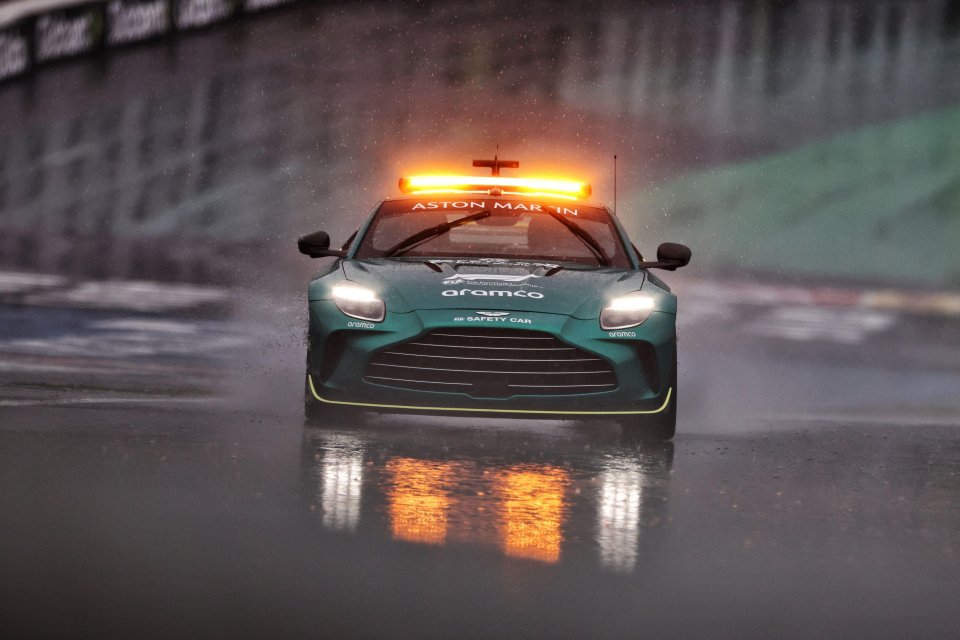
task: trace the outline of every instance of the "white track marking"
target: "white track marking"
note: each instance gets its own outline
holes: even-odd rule
[[[63,286],[68,281],[64,277],[53,275],[31,273],[13,272],[0,272],[0,295],[5,294],[17,294],[33,290]]]
[[[788,306],[773,309],[761,315],[745,326],[745,330],[749,333],[801,341],[829,341],[847,344],[859,344],[871,335],[888,329],[894,325],[899,318],[896,314],[856,309],[836,309],[800,306]]]
[[[735,309],[730,305],[714,299],[700,298],[680,299],[677,320],[680,327],[691,327],[720,322],[727,322],[735,318]]]
[[[0,407],[21,407],[67,405],[90,404],[112,404],[157,403],[163,404],[172,402],[181,403],[203,403],[209,400],[205,398],[186,398],[161,396],[153,397],[94,397],[72,398],[25,400],[0,400]]]
[[[145,312],[164,312],[184,310],[210,304],[228,304],[233,294],[231,290],[219,287],[126,280],[78,281],[59,275],[0,271],[0,303],[9,300],[17,304],[67,308],[126,310]]]

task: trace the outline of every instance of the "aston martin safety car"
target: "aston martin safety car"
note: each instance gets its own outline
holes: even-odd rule
[[[673,270],[690,262],[690,249],[675,243],[660,244],[656,261],[644,261],[610,208],[589,201],[590,186],[578,181],[500,176],[499,170],[519,163],[494,159],[473,164],[493,168],[493,176],[414,175],[400,180],[401,194],[379,202],[362,226],[338,249],[331,249],[329,235],[321,230],[298,238],[299,251],[311,257],[334,256],[309,282],[309,318],[304,413],[311,422],[342,418],[344,410],[433,414],[565,419],[613,418],[629,433],[667,440],[675,434],[677,398],[676,296],[650,269]]]

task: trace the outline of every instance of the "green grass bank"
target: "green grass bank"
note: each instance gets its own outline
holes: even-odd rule
[[[620,211],[630,232],[638,238],[668,239],[690,244],[699,267],[727,271],[749,271],[785,276],[815,275],[879,283],[960,289],[960,105],[926,115],[856,130],[779,154],[696,172],[633,193],[622,200]],[[649,252],[653,242],[642,245]]]

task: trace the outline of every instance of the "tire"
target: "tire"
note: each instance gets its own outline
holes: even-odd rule
[[[665,410],[657,414],[647,415],[628,416],[620,420],[622,435],[626,438],[633,440],[648,441],[669,441],[674,437],[676,430],[677,404],[678,399],[677,378],[677,357],[675,352],[673,357],[672,368],[668,386],[672,390],[669,405]]]
[[[306,422],[314,424],[324,424],[326,421],[325,417],[328,418],[325,406],[314,398],[310,390],[308,373],[305,377],[304,402],[304,418]]]
[[[309,379],[305,374],[304,405],[304,418],[307,425],[318,427],[334,427],[339,428],[363,424],[363,414],[350,408],[319,402],[311,393],[309,385]]]
[[[333,413],[331,406],[325,405],[316,399],[311,392],[310,386],[311,360],[311,348],[307,349],[306,360],[304,390],[304,418],[305,422],[313,425],[320,426],[329,423]]]

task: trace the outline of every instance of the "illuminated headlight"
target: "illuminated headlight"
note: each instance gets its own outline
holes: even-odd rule
[[[383,301],[374,291],[362,286],[350,284],[341,284],[333,287],[332,296],[336,305],[341,312],[351,317],[374,322],[381,322],[385,316],[385,306]]]
[[[602,310],[600,318],[601,328],[605,330],[621,329],[633,327],[639,325],[645,321],[653,310],[655,305],[653,297],[640,292],[635,292],[612,299]]]

